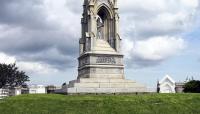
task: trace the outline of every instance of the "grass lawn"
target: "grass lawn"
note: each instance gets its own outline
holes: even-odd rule
[[[69,96],[63,95],[57,95],[51,94],[53,95],[24,95],[15,97],[11,97],[0,101],[0,114],[200,114],[200,94],[163,94],[135,95],[96,95],[98,96],[92,95]]]

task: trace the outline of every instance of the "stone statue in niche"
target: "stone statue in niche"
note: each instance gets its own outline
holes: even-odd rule
[[[104,23],[101,17],[99,16],[97,16],[97,38],[100,39],[104,39],[103,31],[104,29]]]

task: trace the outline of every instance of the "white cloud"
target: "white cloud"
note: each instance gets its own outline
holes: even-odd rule
[[[60,27],[56,29],[61,29],[66,32],[67,32],[73,36],[77,36],[72,38],[78,38],[78,34],[79,36],[81,30],[77,31],[77,28],[81,29],[80,21],[81,15],[81,4],[79,0],[79,2],[72,0],[61,0],[57,1],[51,0],[45,0],[44,8],[46,13],[47,13],[47,20],[52,23]],[[78,13],[77,14],[77,10],[78,8],[80,12]],[[77,8],[77,6],[80,6],[80,7]]]
[[[21,28],[19,27],[10,27],[6,25],[1,25],[0,23],[0,31],[1,35],[0,33],[0,39],[2,39],[6,37],[6,38],[10,38],[6,36],[17,36],[21,34]]]
[[[126,2],[122,1],[124,0],[119,0],[119,6],[123,13],[132,13],[130,12],[133,11],[137,11],[141,12],[142,11],[158,13],[161,12],[169,12],[173,13],[178,12],[181,10],[189,11],[189,12],[195,8],[198,7],[199,0],[158,0],[147,0],[149,1],[143,0],[126,0]],[[132,12],[133,13],[138,13],[136,12]]]
[[[17,66],[19,66],[19,68],[29,73],[44,74],[48,74],[58,72],[58,70],[53,68],[50,68],[52,67],[46,64],[34,62],[25,62],[21,61],[23,62],[17,62]]]
[[[130,40],[126,39],[125,38],[122,42],[122,52],[125,56],[125,59],[131,59],[132,57],[132,53],[134,49],[134,42]]]
[[[180,0],[181,3],[185,6],[193,8],[194,7],[198,7],[198,5],[199,1],[197,0]]]
[[[162,37],[154,37],[147,39],[149,40],[137,41],[134,47],[135,48],[133,52],[133,56],[135,56],[141,58],[145,60],[150,60],[155,61],[167,59],[169,57],[176,54],[181,50],[184,49],[185,45],[184,40],[181,38],[171,37],[166,36]]]
[[[145,11],[161,11],[165,9],[166,5],[166,4],[165,0],[147,0],[149,1],[143,0],[126,0],[126,2],[122,1],[124,0],[119,0],[119,6],[121,10],[122,8],[123,13],[127,13],[132,11],[140,11],[138,10]],[[134,13],[136,12],[132,12]]]
[[[126,35],[133,35],[139,39],[149,38],[149,37],[165,35],[176,35],[174,34],[185,32],[186,28],[189,28],[192,23],[193,25],[193,19],[197,13],[198,9],[198,5],[199,1],[197,0],[150,0],[146,1],[140,0],[127,0],[125,4],[123,1],[119,1],[120,5],[121,15],[121,19],[122,33]]]
[[[165,36],[162,36],[158,37],[152,37],[146,40],[141,40],[134,42],[127,40],[126,39],[124,43],[123,41],[123,47],[125,54],[124,52],[126,58],[132,60],[136,66],[147,65],[149,62],[153,67],[153,63],[158,64],[163,61],[167,59],[172,56],[176,55],[177,54],[186,47],[186,43],[185,42],[182,38]],[[145,63],[146,61],[146,65]]]
[[[119,6],[121,14],[120,17],[122,38],[123,40],[123,47],[127,64],[132,64],[145,67],[149,65],[150,66],[157,65],[166,60],[170,57],[175,56],[179,52],[185,48],[188,40],[184,40],[188,38],[183,38],[182,35],[193,28],[195,24],[196,15],[198,15],[199,0],[150,0],[146,1],[142,0],[127,0],[126,2],[122,1],[119,1]]]
[[[3,53],[0,53],[0,63],[11,64],[16,63],[16,64],[19,68],[19,69],[29,73],[45,74],[56,72],[59,70],[53,68],[50,66],[46,64],[35,62],[19,61],[16,60],[16,57],[7,55]]]
[[[16,61],[15,57],[11,57],[3,53],[0,53],[0,63],[10,64],[15,62]]]

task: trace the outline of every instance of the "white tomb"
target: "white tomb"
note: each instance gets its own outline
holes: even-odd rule
[[[0,99],[2,99],[9,96],[9,90],[7,89],[1,89],[0,87]]]
[[[175,90],[175,81],[168,75],[167,75],[160,81],[159,82],[159,88],[158,86],[159,90],[159,93],[176,93]]]
[[[32,94],[46,94],[47,93],[46,90],[45,86],[41,85],[29,85],[28,90],[29,92],[27,93]]]
[[[16,87],[12,89],[10,89],[10,94],[13,96],[17,96],[22,94],[22,90],[21,87]]]

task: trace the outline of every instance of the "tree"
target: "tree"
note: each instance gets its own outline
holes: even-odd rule
[[[200,81],[196,80],[191,80],[193,81],[189,81],[189,82],[185,84],[184,91],[184,92],[189,93],[200,93]]]
[[[17,87],[22,85],[26,82],[29,81],[29,77],[24,73],[26,72],[20,71],[18,70],[18,66],[17,68],[15,63],[13,64],[0,64],[0,88],[10,88]]]
[[[63,82],[62,87],[67,85],[68,84],[64,83]]]

